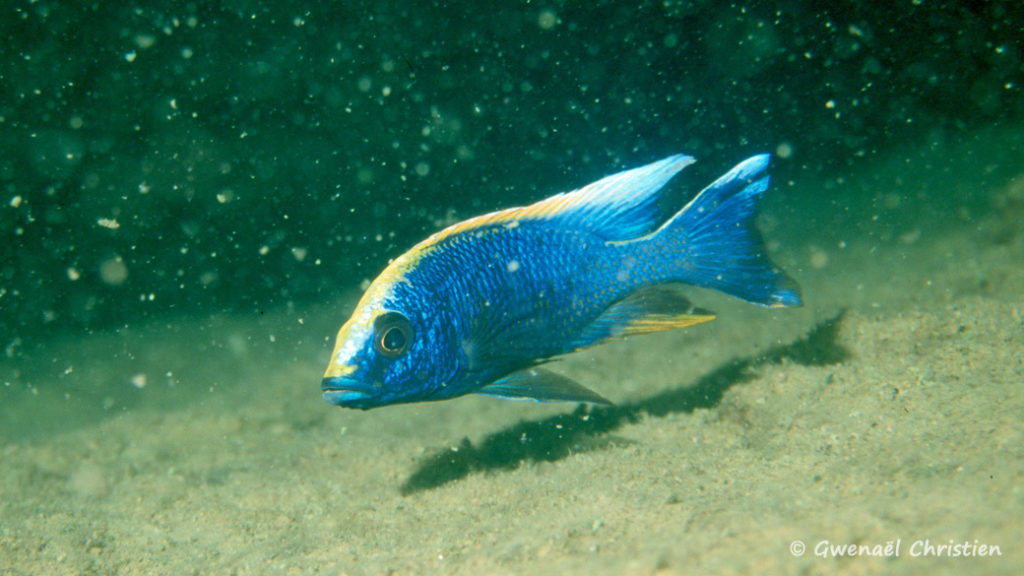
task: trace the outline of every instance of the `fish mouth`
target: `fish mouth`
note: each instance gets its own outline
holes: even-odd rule
[[[322,399],[330,405],[366,409],[372,404],[373,394],[367,385],[355,379],[343,377],[326,377],[321,381]]]

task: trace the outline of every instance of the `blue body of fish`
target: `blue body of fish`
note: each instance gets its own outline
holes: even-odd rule
[[[754,225],[757,201],[768,188],[769,155],[752,156],[722,176],[666,221],[660,221],[656,202],[666,182],[695,160],[678,154],[636,169],[615,174],[572,192],[559,194],[526,207],[507,209],[467,220],[434,234],[392,262],[369,287],[350,318],[341,328],[321,386],[324,400],[333,405],[364,409],[399,403],[442,400],[472,393],[515,399],[608,403],[602,396],[565,377],[538,367],[550,359],[620,336],[679,328],[714,319],[712,315],[694,309],[678,288],[681,284],[711,288],[759,305],[780,307],[801,305],[798,285],[768,259],[762,238]]]

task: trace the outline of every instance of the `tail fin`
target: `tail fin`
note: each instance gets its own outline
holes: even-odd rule
[[[680,281],[714,289],[756,304],[775,307],[798,306],[802,304],[798,285],[768,258],[762,237],[755,225],[757,202],[768,188],[769,178],[765,173],[770,161],[770,155],[762,154],[745,160],[706,188],[659,229],[651,241],[668,244],[668,252],[682,255],[678,260],[681,270]]]

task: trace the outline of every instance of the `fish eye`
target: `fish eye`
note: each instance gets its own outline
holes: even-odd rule
[[[387,358],[395,358],[406,352],[411,343],[413,335],[412,325],[406,316],[397,312],[389,311],[379,316],[374,323],[374,338],[373,343],[376,351]]]

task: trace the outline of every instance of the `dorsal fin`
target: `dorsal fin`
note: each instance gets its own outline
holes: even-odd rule
[[[681,170],[696,161],[688,155],[674,155],[648,165],[614,174],[571,192],[560,193],[525,207],[511,208],[475,217],[451,226],[431,236],[419,244],[416,248],[425,248],[459,233],[491,225],[515,226],[522,222],[535,221],[547,221],[561,228],[588,231],[610,241],[629,240],[652,232],[660,222],[656,202],[664,185]]]
[[[516,211],[520,219],[542,219],[557,220],[560,226],[591,231],[608,240],[628,240],[651,232],[657,224],[658,212],[655,208],[659,193],[671,178],[695,161],[691,156],[675,155],[644,166],[611,175],[574,191],[556,195]]]

